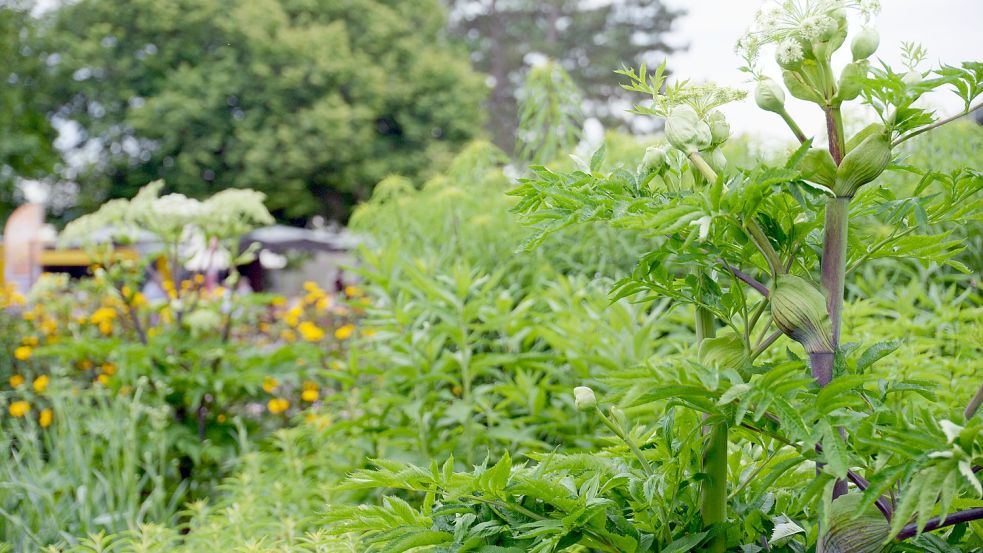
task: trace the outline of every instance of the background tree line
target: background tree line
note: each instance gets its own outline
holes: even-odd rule
[[[579,0],[296,0],[171,0],[84,0],[54,4],[17,1],[0,3],[0,53],[6,62],[0,110],[0,217],[17,203],[16,179],[42,179],[69,202],[55,202],[55,215],[67,219],[92,210],[108,198],[131,196],[146,182],[163,177],[169,190],[200,197],[228,187],[251,187],[268,193],[270,209],[282,220],[301,224],[315,214],[344,221],[354,203],[367,197],[375,183],[392,173],[418,180],[438,171],[467,142],[486,133],[508,152],[515,148],[520,86],[529,67],[549,57],[568,72],[584,94],[584,114],[618,126],[622,90],[611,86],[610,69],[662,57],[669,48],[663,38],[677,15],[657,0],[586,2]]]

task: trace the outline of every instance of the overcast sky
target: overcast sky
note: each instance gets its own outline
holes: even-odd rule
[[[881,35],[880,48],[875,55],[892,64],[900,64],[899,46],[902,41],[918,41],[930,52],[924,67],[941,62],[955,65],[963,61],[978,61],[983,59],[983,0],[881,0],[883,9],[876,22]],[[702,81],[709,80],[750,90],[746,75],[737,71],[742,61],[734,54],[733,45],[753,18],[755,12],[762,2],[758,0],[665,0],[668,5],[686,9],[689,14],[677,20],[674,44],[689,44],[688,50],[671,54],[668,64],[676,75]],[[762,113],[750,97],[741,104],[724,107],[724,111],[736,132],[786,137],[788,132],[778,116]],[[816,106],[791,98],[787,107],[806,132],[823,129],[822,115]],[[963,103],[949,92],[930,98],[943,114],[955,113]],[[838,53],[849,55],[848,45]],[[775,70],[770,76],[781,77]],[[762,61],[771,61],[763,55]],[[844,64],[850,59],[838,60]]]

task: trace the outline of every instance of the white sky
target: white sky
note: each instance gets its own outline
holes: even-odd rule
[[[900,64],[899,47],[902,41],[920,42],[930,52],[923,69],[943,63],[954,65],[964,61],[980,61],[983,57],[983,0],[881,0],[882,10],[876,22],[881,38],[879,49],[875,55],[896,66]],[[666,0],[667,5],[688,9],[688,14],[677,20],[673,44],[689,45],[689,50],[673,53],[669,59],[669,66],[677,76],[698,81],[712,80],[720,84],[739,87],[751,92],[752,85],[746,83],[747,75],[736,70],[742,63],[733,50],[735,42],[753,20],[754,13],[763,3],[759,0]],[[791,137],[778,115],[762,112],[750,97],[743,102],[722,108],[736,134],[751,133],[784,139]],[[824,134],[822,114],[815,105],[787,97],[787,108],[807,134]],[[931,103],[938,105],[939,113],[950,114],[958,112],[963,103],[953,94],[946,92],[931,97]],[[770,60],[771,53],[763,53],[761,67],[776,68],[770,76],[781,79],[777,67]],[[848,41],[838,54],[846,54],[841,63],[850,62]]]

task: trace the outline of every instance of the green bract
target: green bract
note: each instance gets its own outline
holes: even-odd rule
[[[688,154],[692,154],[709,147],[712,142],[712,135],[710,127],[702,121],[696,111],[688,105],[681,105],[672,109],[665,126],[665,136],[672,146]]]
[[[888,133],[880,132],[867,137],[845,155],[836,172],[836,181],[833,189],[837,196],[844,197],[852,197],[860,187],[874,180],[884,171],[892,159],[891,144]]]
[[[777,326],[787,335],[801,344],[810,353],[828,353],[833,351],[831,323],[828,315],[826,298],[814,285],[799,277],[792,275],[780,275],[771,296],[771,312]]]
[[[710,127],[711,133],[711,144],[715,146],[719,145],[726,141],[730,136],[731,131],[730,126],[725,117],[719,110],[713,110],[707,117],[707,123]]]
[[[837,167],[831,155],[828,150],[820,148],[811,148],[805,155],[799,165],[799,168],[806,180],[825,186],[831,189],[833,188],[835,181]]]
[[[849,494],[838,498],[833,502],[829,519],[830,523],[828,530],[822,541],[826,553],[880,553],[886,549],[884,544],[889,534],[889,525],[882,514],[877,509],[872,507],[858,514],[863,498],[862,494]]]

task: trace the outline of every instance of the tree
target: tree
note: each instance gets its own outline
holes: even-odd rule
[[[0,223],[5,219],[15,205],[14,189],[19,178],[41,178],[51,171],[57,159],[53,144],[55,133],[46,115],[35,89],[41,76],[41,65],[31,48],[30,41],[34,31],[33,19],[29,13],[30,5],[17,2],[0,3],[0,59],[5,67],[0,73],[0,79],[4,84],[0,89]]]
[[[374,184],[392,172],[412,177],[431,171],[480,131],[486,84],[470,69],[464,52],[451,47],[444,37],[445,15],[437,0],[179,0],[81,0],[53,12],[44,35],[58,83],[54,96],[63,100],[53,108],[60,117],[76,122],[81,136],[74,149],[98,153],[77,177],[81,185],[80,207],[85,211],[109,197],[130,196],[149,181],[163,177],[170,189],[196,197],[229,187],[249,187],[268,193],[270,210],[281,219],[302,220],[315,214],[344,219],[354,201],[366,197]]]
[[[556,60],[570,75],[586,96],[585,115],[597,117],[610,124],[627,125],[623,110],[630,105],[629,96],[611,78],[611,71],[623,65],[656,64],[672,49],[663,39],[680,12],[667,9],[659,0],[448,0],[451,10],[451,29],[470,44],[475,67],[491,76],[493,87],[489,101],[490,129],[496,143],[510,152],[514,144],[517,117],[516,94],[526,69],[538,54]]]

